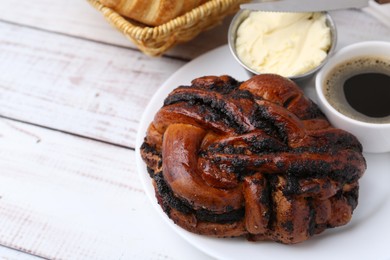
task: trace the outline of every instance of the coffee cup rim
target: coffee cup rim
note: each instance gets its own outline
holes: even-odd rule
[[[363,47],[367,47],[369,46],[373,48],[380,46],[384,46],[390,50],[390,42],[380,41],[365,41],[345,46],[337,51],[333,55],[317,74],[315,80],[315,87],[318,99],[325,107],[328,111],[337,116],[342,120],[347,122],[351,124],[357,125],[363,127],[375,128],[382,129],[390,127],[390,123],[374,123],[361,121],[347,116],[340,112],[331,105],[325,96],[323,86],[323,80],[328,74],[332,69],[346,61],[354,58],[347,58],[340,61],[335,61],[338,57],[345,54],[345,53],[352,52]],[[363,54],[356,52],[355,58],[364,56],[364,52]]]

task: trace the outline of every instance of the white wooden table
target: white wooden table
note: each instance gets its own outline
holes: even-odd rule
[[[38,258],[61,259],[208,259],[209,257],[186,242],[170,229],[151,206],[137,176],[135,164],[135,138],[141,114],[153,94],[166,79],[180,67],[199,55],[225,43],[229,18],[222,26],[204,33],[190,43],[179,46],[160,58],[150,58],[140,52],[118,32],[108,25],[101,15],[84,0],[53,1],[47,0],[1,0],[0,20],[0,256],[4,259],[34,259]],[[339,44],[343,45],[361,40],[390,40],[390,29],[365,12],[356,10],[335,12],[334,17],[339,28]]]

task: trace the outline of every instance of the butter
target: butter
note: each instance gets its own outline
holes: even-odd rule
[[[284,13],[262,12],[251,12],[248,18],[242,22],[237,31],[237,35],[235,44],[237,55],[244,64],[254,70],[260,73],[275,73],[287,77],[289,77],[303,74],[318,66],[326,57],[331,45],[331,34],[330,29],[326,24],[326,16],[322,13]]]

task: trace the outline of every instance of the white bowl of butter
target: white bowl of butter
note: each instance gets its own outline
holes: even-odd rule
[[[335,25],[331,17],[328,13],[291,13],[269,12],[258,12],[243,10],[238,12],[232,21],[229,30],[228,40],[231,52],[238,62],[249,72],[253,74],[274,73],[295,80],[303,79],[312,75],[325,64],[331,54],[333,53],[336,46],[337,36]]]

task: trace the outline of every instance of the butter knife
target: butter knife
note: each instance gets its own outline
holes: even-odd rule
[[[249,10],[258,11],[286,12],[315,12],[328,11],[340,9],[357,8],[362,8],[368,6],[369,0],[276,0],[278,1],[257,2],[249,3],[240,5],[240,8]]]

